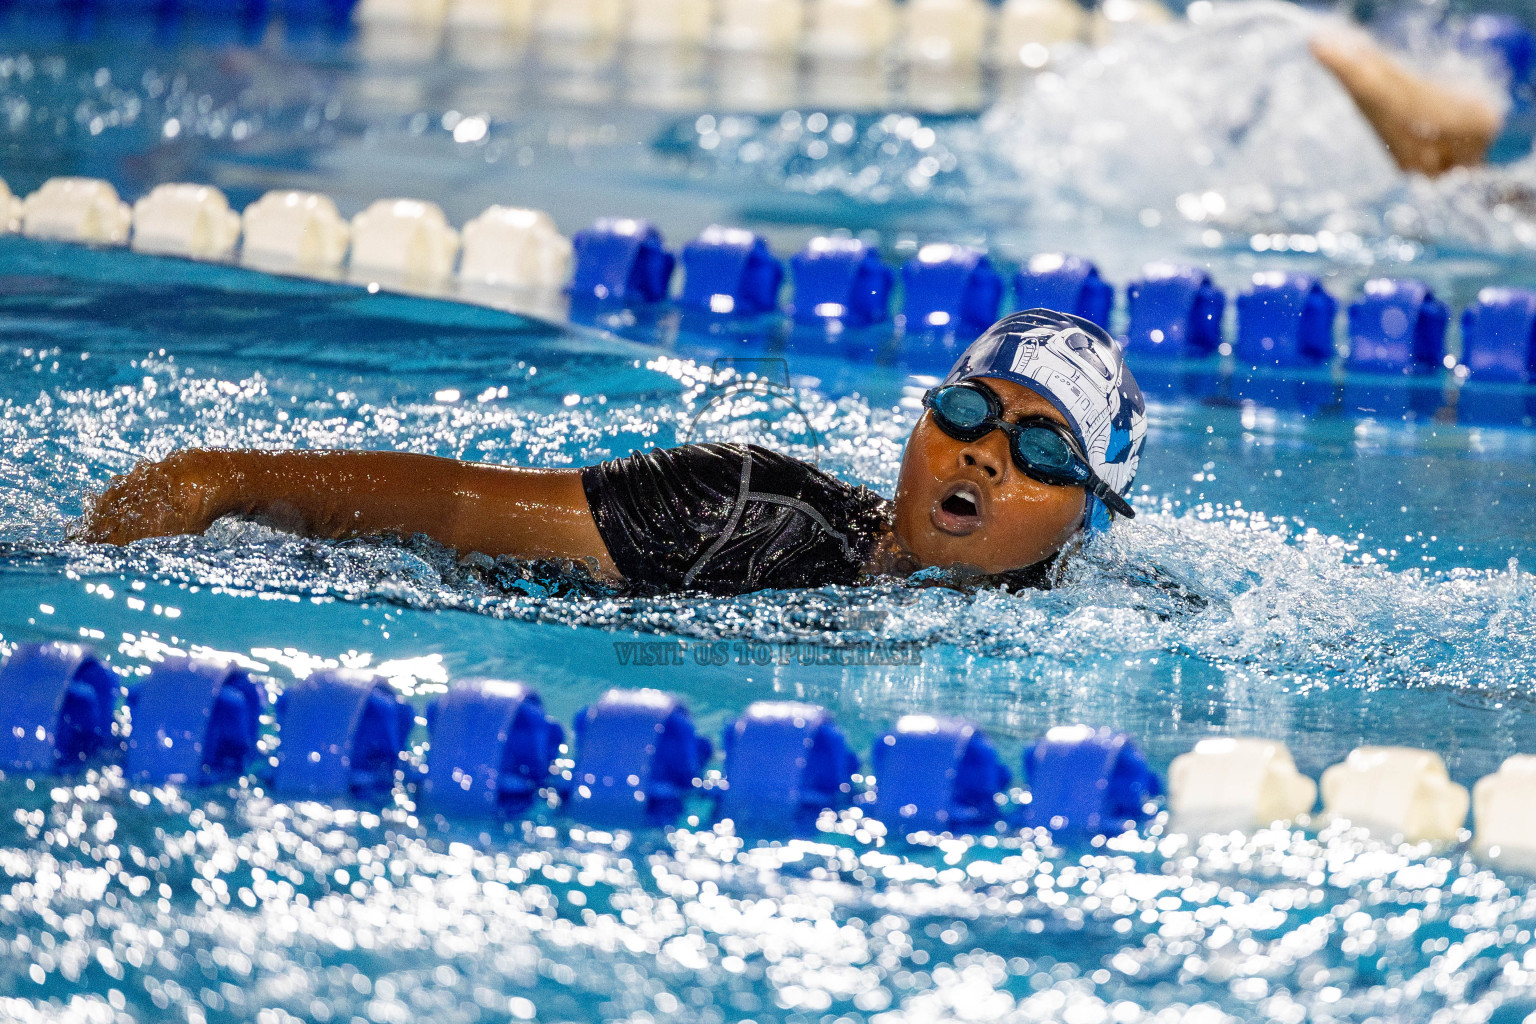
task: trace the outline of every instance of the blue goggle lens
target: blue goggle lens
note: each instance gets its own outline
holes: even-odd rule
[[[1079,483],[1086,479],[1084,468],[1061,436],[1044,427],[1025,428],[1012,438],[1015,455],[1021,463],[1036,471],[1064,482]]]
[[[1001,401],[980,386],[958,383],[933,389],[925,395],[924,402],[933,412],[934,420],[941,430],[958,440],[969,442],[977,440],[997,428],[1008,434],[1013,461],[1023,472],[1040,481],[1054,485],[1088,487],[1117,514],[1134,519],[1134,511],[1121,495],[1108,488],[1060,431],[1050,426],[1005,423],[999,419],[1002,409]]]
[[[935,411],[952,426],[967,431],[982,430],[993,410],[985,395],[977,390],[964,387],[948,387],[940,390],[935,397]]]

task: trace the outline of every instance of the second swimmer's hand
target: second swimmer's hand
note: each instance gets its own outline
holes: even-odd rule
[[[81,518],[71,523],[66,534],[72,540],[123,545],[144,538],[203,532],[221,516],[231,511],[229,474],[220,471],[218,452],[202,449],[190,449],[176,453],[159,462],[141,462],[128,473],[114,477],[107,488]]]

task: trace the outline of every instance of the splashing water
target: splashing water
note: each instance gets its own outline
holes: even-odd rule
[[[1015,173],[996,187],[1021,188],[1039,217],[1081,216],[1084,207],[1135,217],[1144,211],[1249,230],[1358,230],[1363,226],[1347,215],[1371,206],[1401,182],[1388,154],[1337,81],[1308,54],[1306,41],[1329,20],[1288,4],[1260,2],[1218,6],[1203,22],[1128,34],[1112,46],[1068,60],[1060,70],[1044,73],[1024,95],[1000,103],[980,122],[984,145]]]
[[[1148,226],[1180,224],[1192,237],[1211,227],[1236,234],[1301,233],[1315,236],[1316,251],[1343,260],[1388,256],[1400,237],[1424,244],[1514,252],[1531,248],[1536,209],[1528,199],[1536,157],[1503,167],[1464,168],[1435,180],[1402,174],[1340,83],[1311,56],[1307,44],[1316,34],[1344,29],[1338,20],[1286,3],[1258,0],[1210,7],[1198,21],[1132,33],[1098,51],[1073,55],[1018,96],[999,103],[982,119],[972,158],[975,167],[1003,166],[986,177],[983,193],[1000,199],[1021,192],[1034,218],[1067,222],[1093,216],[1138,218]],[[1432,29],[1426,12],[1398,18],[1395,55],[1424,77],[1480,96],[1496,110],[1508,111],[1510,101],[1495,68],[1454,48],[1450,32]]]
[[[1073,561],[1053,591],[966,590],[928,580],[723,599],[624,599],[553,567],[462,558],[422,541],[319,543],[230,519],[207,534],[112,549],[66,543],[65,525],[114,472],[188,444],[384,448],[530,465],[573,466],[704,431],[769,441],[889,495],[916,410],[913,382],[891,370],[790,353],[800,415],[772,402],[742,404],[751,419],[702,418],[711,351],[684,337],[671,352],[482,311],[139,257],[0,239],[0,645],[54,638],[91,642],[129,683],[172,649],[238,656],[271,692],[324,664],[373,667],[393,679],[419,708],[449,680],[478,673],[533,682],[562,721],[609,686],[655,685],[681,694],[711,736],[753,699],[794,697],[826,704],[862,751],[895,715],[916,710],[976,718],[1015,766],[1023,743],[1051,724],[1088,720],[1134,731],[1158,767],[1211,733],[1279,736],[1313,775],[1362,741],[1435,748],[1466,783],[1531,745],[1536,439],[1522,432],[1296,417],[1190,403],[1155,405],[1136,518]],[[601,833],[545,808],[514,824],[438,820],[403,785],[385,806],[274,802],[252,778],[225,790],[132,789],[112,767],[69,780],[0,778],[0,1017],[28,1022],[616,1020],[642,1022],[1014,1020],[1091,1024],[1192,1021],[1518,1021],[1536,1008],[1536,910],[1526,881],[1452,848],[1397,846],[1340,827],[1192,838],[1163,823],[1101,846],[1063,850],[1015,833],[896,845],[850,814],[811,837],[762,843],[697,824],[665,833]],[[1229,185],[1255,176],[1256,141],[1309,103],[1345,115],[1327,81],[1298,68],[1294,79],[1229,92],[1222,112],[1195,114],[1184,78],[1141,103],[1173,126],[1143,165],[1145,189],[1110,172],[1116,149],[1064,151],[1076,178],[1019,155],[1072,125],[1046,85],[992,114],[979,136],[1037,206],[1163,211],[1155,242],[1171,245],[1174,216],[1209,225],[1335,223],[1401,188],[1370,163],[1328,171],[1337,198],[1279,181],[1266,196]],[[1235,22],[1214,22],[1196,52],[1215,66],[1231,47],[1273,70],[1305,43],[1300,20],[1254,8],[1249,43]],[[952,196],[963,136],[896,119],[871,153],[940,160],[925,197]],[[1107,104],[1093,83],[1147,60],[1129,79],[1162,90],[1155,38],[1108,64],[1058,68],[1060,80]],[[645,667],[624,662],[621,645],[725,645],[731,660]],[[915,662],[803,661],[782,652],[845,650],[868,641],[912,642]],[[847,179],[801,163],[805,182],[834,191]],[[408,752],[408,779],[431,754],[419,743]]]
[[[1023,728],[1019,700],[1050,716],[1108,714],[1177,744],[1187,732],[1260,710],[1253,694],[1270,693],[1280,717],[1335,700],[1362,702],[1339,736],[1325,726],[1318,755],[1369,724],[1375,693],[1417,691],[1502,715],[1527,702],[1532,576],[1516,562],[1529,523],[1530,437],[1435,427],[1333,433],[1333,420],[1241,426],[1235,416],[1176,406],[1154,409],[1155,451],[1140,481],[1140,515],[1074,559],[1053,591],[957,588],[926,580],[734,598],[620,596],[563,567],[459,557],[426,541],[319,543],[231,519],[201,537],[156,539],[122,549],[64,543],[64,527],[92,492],[137,459],[192,445],[390,448],[527,465],[573,466],[688,437],[708,411],[712,432],[730,427],[705,395],[705,362],[534,326],[501,314],[475,313],[458,326],[419,314],[434,305],[306,284],[246,304],[266,278],[223,270],[222,291],[188,286],[156,293],[137,283],[82,279],[1,299],[16,325],[0,430],[7,443],[0,478],[13,495],[2,529],[12,572],[69,602],[18,591],[6,635],[35,604],[80,606],[79,581],[105,581],[111,608],[136,580],[174,591],[216,634],[197,641],[226,651],[221,608],[321,603],[423,624],[444,609],[531,626],[577,626],[589,646],[614,633],[762,644],[898,642],[922,648],[928,668],[904,684],[895,670],[846,674],[843,700],[861,692],[880,710],[935,699],[1009,729]],[[916,407],[904,383],[874,376],[868,393],[837,396],[803,386],[796,409],[748,397],[753,434],[889,495]],[[1468,519],[1458,495],[1470,485],[1508,512]],[[1163,721],[1154,695],[1172,692],[1191,707]],[[956,689],[945,677],[962,666],[983,683]],[[1088,680],[1121,678],[1128,704]],[[102,266],[143,267],[139,257],[101,255]],[[126,291],[140,304],[136,321],[116,313]],[[284,648],[283,638],[269,635],[245,647]],[[345,348],[359,331],[371,339],[366,351]],[[804,437],[807,422],[823,440],[815,451]],[[457,620],[453,632],[473,637],[479,627]],[[1467,754],[1481,766],[1493,751]]]

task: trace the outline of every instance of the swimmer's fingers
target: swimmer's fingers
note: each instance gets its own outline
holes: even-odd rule
[[[130,473],[113,477],[106,490],[92,502],[90,507],[82,517],[71,524],[67,534],[71,540],[93,543],[127,544],[144,537],[160,535],[166,531],[157,528],[164,518],[164,498],[150,464],[139,464]]]
[[[180,452],[159,463],[141,463],[128,473],[114,478],[88,511],[68,529],[71,540],[122,545],[150,537],[203,532],[221,513],[219,481],[207,474],[199,451]]]

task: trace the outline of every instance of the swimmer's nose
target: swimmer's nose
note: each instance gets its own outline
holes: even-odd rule
[[[1001,431],[994,431],[990,434],[967,445],[962,449],[960,457],[964,466],[980,469],[989,478],[995,480],[1002,478],[1007,456],[1006,450],[1007,438]],[[994,443],[1000,440],[1003,446]]]

